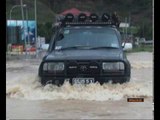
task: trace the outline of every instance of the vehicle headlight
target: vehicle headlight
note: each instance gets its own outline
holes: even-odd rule
[[[43,67],[43,71],[63,71],[64,69],[64,63],[62,62],[47,62],[49,63],[44,63]]]
[[[103,70],[106,70],[104,71],[109,70],[107,71],[112,70],[124,70],[125,66],[124,68],[124,63],[122,62],[103,62],[102,65]]]

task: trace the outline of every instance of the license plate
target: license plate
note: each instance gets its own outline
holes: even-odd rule
[[[72,81],[73,84],[85,84],[94,83],[95,79],[93,78],[73,78]]]

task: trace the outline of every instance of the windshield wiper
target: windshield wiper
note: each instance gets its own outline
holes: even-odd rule
[[[77,49],[83,49],[81,48],[86,49],[86,48],[89,49],[90,47],[91,46],[86,46],[82,45],[84,46],[80,45],[75,45],[77,46],[65,47],[58,50],[64,50]]]
[[[101,46],[99,47],[93,47],[89,49],[118,49],[118,47],[106,46]]]

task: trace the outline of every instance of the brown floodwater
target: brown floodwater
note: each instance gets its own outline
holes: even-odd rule
[[[114,118],[123,119],[153,119],[153,107],[152,103],[153,95],[153,53],[145,52],[140,52],[138,53],[131,53],[127,55],[127,57],[131,63],[132,68],[131,71],[131,80],[129,83],[121,84],[113,84],[109,83],[101,86],[98,83],[86,85],[73,85],[73,86],[66,82],[63,86],[59,87],[52,85],[48,85],[43,88],[37,80],[38,67],[41,60],[26,59],[28,60],[13,60],[7,61],[6,66],[7,71],[6,72],[6,107],[7,119],[42,119],[85,119],[89,118],[102,119],[116,119]],[[134,97],[140,97],[144,98],[144,102],[127,102],[127,98],[131,98]]]

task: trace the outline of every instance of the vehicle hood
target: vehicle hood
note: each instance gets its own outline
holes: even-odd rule
[[[47,54],[49,55],[46,55],[45,60],[118,60],[123,59],[123,51],[119,49],[113,49],[115,50],[111,49],[113,50],[68,50],[58,51],[54,51]]]

